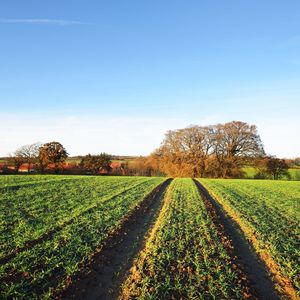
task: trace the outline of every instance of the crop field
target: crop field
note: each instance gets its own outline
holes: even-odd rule
[[[54,288],[58,289],[63,286],[64,280],[78,269],[78,264],[86,257],[101,246],[102,242],[107,238],[112,230],[117,227],[124,217],[135,206],[152,190],[164,180],[160,178],[148,178],[124,177],[120,178],[106,177],[88,177],[32,176],[32,178],[23,176],[17,177],[7,176],[9,177],[1,177],[1,194],[0,198],[1,212],[1,260],[0,275],[2,284],[1,289],[1,298],[15,297],[19,298],[40,296],[45,297],[50,296]]]
[[[239,282],[238,276],[213,223],[206,210],[196,186],[191,179],[176,179],[171,185],[166,196],[165,202],[158,220],[153,230],[146,246],[136,261],[131,273],[124,285],[122,295],[123,299],[139,298],[144,299],[180,299],[242,299],[243,289]]]
[[[227,206],[229,212],[239,221],[247,236],[253,243],[258,253],[261,253],[270,267],[277,276],[279,281],[284,279],[280,278],[281,274],[289,280],[297,291],[300,292],[300,239],[300,182],[294,182],[275,181],[257,180],[223,180],[219,179],[215,180],[201,179],[200,181],[208,190],[223,206]],[[283,283],[287,286],[287,282]]]
[[[156,299],[298,299],[300,288],[300,240],[300,182],[293,181],[188,179],[184,178],[171,179],[150,177],[81,176],[40,175],[6,176],[2,175],[0,181],[0,299]]]

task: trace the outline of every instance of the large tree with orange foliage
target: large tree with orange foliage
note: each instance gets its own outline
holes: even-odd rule
[[[41,171],[43,171],[45,167],[49,165],[50,164],[54,164],[54,167],[55,173],[58,173],[61,166],[64,163],[68,156],[68,154],[66,150],[61,143],[53,141],[45,144],[40,147],[39,150],[38,160],[39,162]]]
[[[264,151],[263,146],[255,125],[250,125],[246,123],[237,121],[209,126],[192,126],[182,129],[167,132],[161,146],[151,155],[157,159],[159,170],[170,176],[177,176],[202,177],[206,176],[213,177],[237,177],[241,175],[241,168],[249,159],[264,155]]]

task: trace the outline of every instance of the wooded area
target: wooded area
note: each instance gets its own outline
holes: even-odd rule
[[[20,147],[10,156],[2,167],[2,173],[16,173],[25,169],[20,167],[26,165],[27,173],[33,172],[38,173],[90,174],[134,175],[149,176],[164,176],[177,177],[244,178],[243,167],[248,166],[254,167],[258,170],[254,177],[261,179],[269,178],[278,179],[285,177],[289,180],[289,166],[287,161],[266,154],[262,142],[255,125],[250,125],[244,122],[234,121],[228,123],[205,126],[194,125],[181,129],[168,131],[159,148],[147,157],[134,158],[130,160],[114,160],[113,156],[103,153],[96,155],[89,154],[79,157],[74,163],[66,163],[69,154],[60,142],[51,142],[44,144],[37,143]],[[293,163],[297,164],[297,158]]]

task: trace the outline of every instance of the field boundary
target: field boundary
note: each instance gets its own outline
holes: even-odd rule
[[[271,278],[276,291],[282,296],[288,297],[290,299],[295,300],[299,299],[297,295],[296,291],[293,286],[289,279],[282,275],[279,267],[268,252],[260,247],[256,236],[252,229],[247,226],[241,219],[237,213],[219,197],[215,193],[208,190],[199,182],[195,180],[196,183],[199,188],[204,196],[214,205],[215,209],[232,223],[242,235],[244,240],[250,247],[252,254],[256,255],[256,260],[260,260],[261,265],[263,266],[269,275],[269,278]],[[261,286],[261,281],[259,280],[257,287]],[[254,266],[249,265],[250,269]]]
[[[170,183],[173,179],[169,178],[155,188],[124,218],[118,228],[114,229],[102,247],[91,255],[88,259],[81,263],[79,271],[66,279],[64,290],[54,295],[55,299],[97,299],[117,299],[120,287],[135,257],[144,246],[149,230],[150,226],[156,219],[163,201],[160,201]],[[91,294],[88,296],[84,295],[86,291]],[[88,287],[90,285],[94,288]]]

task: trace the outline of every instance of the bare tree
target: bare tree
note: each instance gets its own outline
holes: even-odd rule
[[[257,132],[256,126],[237,121],[229,122],[229,123],[203,127],[199,126],[191,126],[187,128],[167,132],[161,146],[155,153],[160,165],[159,169],[169,176],[188,176],[193,177],[197,176],[226,177],[236,177],[242,175],[241,167],[251,158],[264,155],[263,145]]]
[[[211,150],[212,146],[210,131],[212,131],[211,127],[190,126],[190,127],[173,131],[168,131],[165,136],[165,138],[159,150],[165,172],[173,176],[189,176],[193,177],[198,176],[203,176],[206,168],[206,161]]]
[[[24,163],[27,163],[27,167],[28,173],[30,172],[31,168],[32,165],[37,162],[38,157],[39,153],[39,149],[41,145],[40,143],[35,143],[33,144],[21,146],[15,153],[17,157],[22,158],[23,158]]]
[[[261,140],[257,132],[257,129],[255,125],[250,125],[246,123],[238,121],[234,121],[228,123],[216,125],[214,130],[213,147],[213,153],[215,156],[217,164],[215,166],[218,177],[234,177],[234,173],[239,172],[242,165],[246,163],[249,158],[253,158],[266,155],[265,154]]]
[[[24,158],[18,155],[16,151],[14,154],[9,155],[8,160],[7,158],[7,162],[8,166],[13,166],[14,168],[14,172],[17,173],[18,173],[21,166],[25,161]]]

